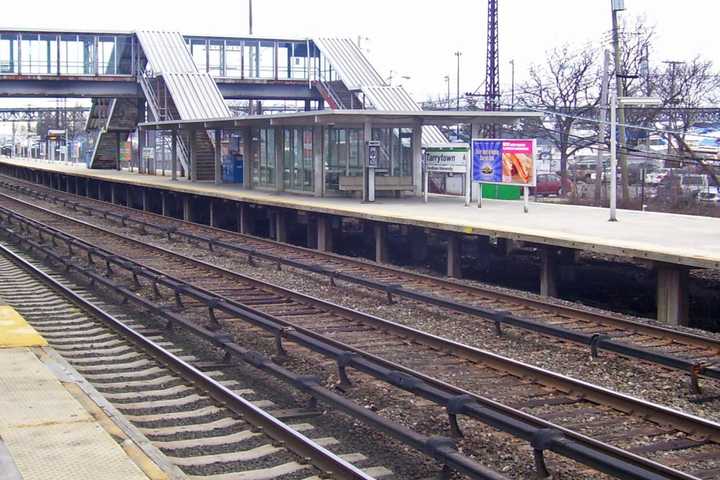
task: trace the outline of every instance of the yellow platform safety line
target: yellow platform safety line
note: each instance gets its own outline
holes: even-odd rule
[[[8,305],[0,305],[0,348],[47,346],[47,341],[31,326],[27,322],[14,308]]]

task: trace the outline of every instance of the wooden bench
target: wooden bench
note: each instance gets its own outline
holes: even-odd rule
[[[411,176],[383,176],[375,175],[375,191],[414,191],[413,179]],[[363,187],[363,176],[339,176],[339,191],[362,191]]]

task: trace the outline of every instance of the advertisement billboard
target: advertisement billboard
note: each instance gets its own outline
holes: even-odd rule
[[[529,139],[473,139],[471,144],[472,160],[472,182],[491,183],[506,185],[514,185],[527,187],[536,185],[536,147],[535,140]]]

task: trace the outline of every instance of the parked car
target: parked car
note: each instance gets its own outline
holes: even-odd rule
[[[720,192],[718,187],[708,187],[707,189],[702,191],[698,192],[697,198],[699,202],[703,203],[718,204],[720,203]]]
[[[707,191],[710,187],[710,179],[708,175],[700,174],[683,173],[681,174],[669,174],[659,183],[657,195],[663,197],[670,195],[679,195],[687,199],[692,199],[697,198],[698,194],[703,191]]]
[[[656,185],[660,184],[665,177],[670,173],[670,169],[665,168],[661,168],[656,170],[646,173],[645,179],[645,183],[651,185]]]
[[[561,195],[561,178],[559,175],[552,173],[539,173],[537,177],[536,187],[531,188],[530,192],[534,195],[538,196]],[[567,193],[570,189],[569,181],[564,190]]]

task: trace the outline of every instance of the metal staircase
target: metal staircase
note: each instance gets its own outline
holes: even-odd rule
[[[418,111],[422,110],[401,86],[390,86],[385,82],[353,40],[338,38],[314,38],[314,42],[326,60],[330,64],[335,75],[333,78],[321,78],[316,82],[319,91],[331,108],[336,109],[359,108],[389,111]],[[423,131],[423,144],[447,143],[447,139],[436,126],[424,126]],[[347,93],[342,93],[342,87],[353,96],[348,99]],[[362,97],[362,103],[357,100]],[[358,106],[354,106],[357,101]]]
[[[127,141],[130,134],[135,128],[138,122],[138,115],[137,106],[132,99],[104,98],[93,98],[91,110],[86,123],[86,129],[94,139],[92,153],[89,160],[89,167],[96,169],[114,169],[119,166],[118,149],[118,141],[122,142]]]

